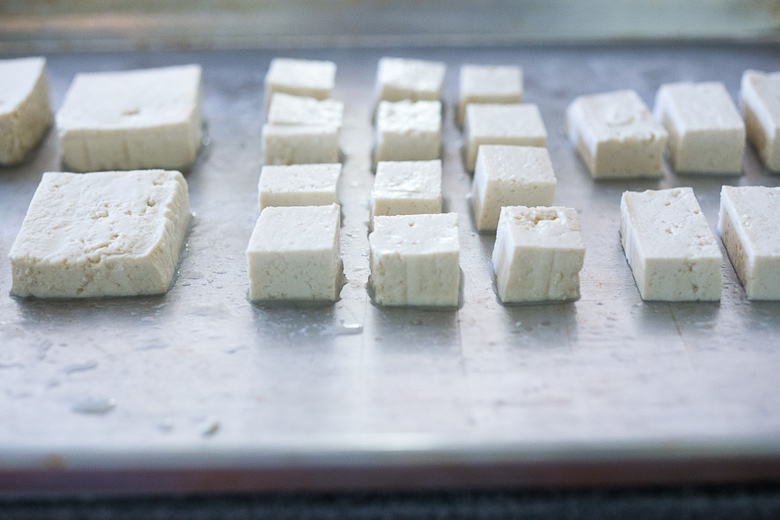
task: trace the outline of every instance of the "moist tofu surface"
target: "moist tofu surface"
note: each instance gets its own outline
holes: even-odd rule
[[[748,138],[755,147],[766,167],[773,171],[780,171],[780,72],[766,73],[747,69],[742,75],[739,99],[746,126]]]
[[[460,71],[458,116],[458,124],[462,125],[465,118],[466,105],[470,103],[500,103],[514,104],[522,102],[523,92],[523,81],[522,70],[519,66],[473,65],[462,65]]]
[[[442,202],[442,167],[440,159],[430,161],[394,161],[378,163],[376,175],[371,195],[371,218],[378,215],[390,215],[432,213],[440,213]]]
[[[376,134],[375,161],[399,161],[432,160],[440,158],[441,134],[441,112],[442,106],[440,101],[418,101],[414,102],[406,100],[397,102],[381,101],[378,108],[376,124]]]
[[[377,71],[376,88],[376,101],[394,101],[409,100],[413,101],[426,100],[440,100],[447,66],[442,62],[388,57],[384,57],[379,60]]]
[[[334,62],[322,60],[306,60],[283,58],[273,58],[264,79],[266,106],[271,101],[273,94],[279,92],[299,96],[306,96],[321,100],[329,98],[334,87],[337,67]]]
[[[343,127],[344,103],[332,99],[320,100],[310,97],[295,96],[282,93],[275,93],[272,98],[268,114],[267,123],[281,125],[327,125]]]
[[[320,164],[277,166],[268,165],[263,167],[258,185],[260,210],[272,206],[295,206],[328,205],[337,203],[337,187],[342,168],[342,164]]]

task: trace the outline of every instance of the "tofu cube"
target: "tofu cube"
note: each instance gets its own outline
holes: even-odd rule
[[[413,102],[409,100],[396,102],[383,101],[379,104],[376,123],[376,134],[375,161],[402,161],[433,160],[440,158],[441,134],[441,110],[442,106],[440,101],[421,101]]]
[[[307,60],[280,58],[273,58],[264,80],[265,104],[266,108],[275,93],[284,93],[296,96],[310,97],[320,100],[330,98],[335,82],[336,64],[330,61]]]
[[[12,267],[12,294],[23,297],[54,298],[77,298],[158,294],[165,293],[171,285],[191,219],[186,181],[180,172],[157,170],[101,172],[86,175],[67,173],[45,173],[34,195],[19,233],[9,253]]]
[[[371,282],[375,304],[389,306],[411,306],[456,307],[459,301],[460,272],[459,261],[460,248],[458,234],[458,215],[454,213],[432,214],[387,216],[374,217],[374,229],[369,235]]]
[[[286,125],[264,124],[262,132],[265,165],[319,164],[317,163],[339,163],[339,145],[340,127],[333,125]]]
[[[575,209],[562,207],[540,207],[509,206],[501,208],[495,245],[492,256],[498,294],[503,303],[570,301],[579,298],[579,273],[583,266],[585,250],[578,217]]]
[[[739,100],[746,127],[748,139],[757,150],[765,166],[770,170],[776,172],[780,171],[780,72],[768,73],[752,70],[748,70],[743,73],[739,95]]]
[[[621,199],[621,235],[623,248],[642,298],[646,300],[675,301],[720,301],[722,289],[721,269],[722,257],[717,241],[704,216],[691,188],[675,188],[665,190],[637,192],[625,192]]]
[[[269,207],[262,211],[252,234],[246,251],[249,277],[249,298],[253,301],[335,301],[339,295],[343,276],[340,249],[340,206],[333,204],[326,206]]]
[[[413,161],[379,162],[370,199],[371,209],[370,216],[372,220],[376,216],[440,213],[442,204],[442,167],[440,159],[430,161]]]
[[[465,119],[466,105],[473,103],[516,104],[522,102],[523,92],[523,83],[522,68],[515,66],[462,65],[460,69],[459,100],[457,118],[458,125],[462,126]]]
[[[41,140],[52,123],[52,113],[50,107],[45,58],[35,58],[0,60],[0,165],[11,165],[21,163]]]
[[[118,72],[76,74],[56,118],[62,159],[69,167],[79,171],[148,169],[153,168],[180,169],[189,167],[194,161],[202,139],[201,116],[201,67],[196,65]]]
[[[282,93],[275,93],[272,98],[268,114],[267,122],[276,125],[325,125],[343,127],[344,103],[330,99],[320,100],[310,97],[295,96]]]
[[[745,126],[739,113],[723,84],[718,82],[693,83],[689,82],[663,84],[657,93],[654,109],[654,117],[663,124],[669,134],[669,157],[674,170],[679,173],[740,174],[742,166],[745,144]]]
[[[780,300],[780,226],[780,187],[739,187],[722,186],[718,229],[732,264],[746,292],[748,299],[755,300]]]
[[[431,101],[440,100],[446,71],[445,63],[438,62],[388,57],[384,57],[379,60],[375,90],[377,102],[382,101],[394,101],[408,100],[415,101],[426,100]]]
[[[338,203],[337,192],[338,181],[342,170],[342,164],[311,164],[305,165],[263,166],[258,186],[259,196],[259,205],[261,210],[270,206],[320,206]]]
[[[479,149],[476,169],[472,185],[471,200],[476,226],[479,231],[496,231],[502,206],[552,206],[557,183],[547,148],[520,146],[498,145],[482,145]]]
[[[570,139],[588,168],[593,178],[632,178],[641,177],[655,178],[663,176],[663,155],[669,135],[661,124],[657,122],[641,98],[632,90],[621,90],[612,92],[578,97],[566,109],[566,120]]]
[[[537,105],[533,104],[467,104],[464,134],[466,145],[466,167],[469,172],[474,171],[479,147],[488,144],[545,147],[547,136],[546,130]]]

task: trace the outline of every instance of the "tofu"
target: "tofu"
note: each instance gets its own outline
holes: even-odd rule
[[[460,69],[459,86],[459,97],[457,117],[458,126],[462,126],[465,119],[466,105],[473,103],[516,104],[522,102],[523,92],[523,82],[522,69],[517,66],[468,65],[462,65]]]
[[[337,187],[342,168],[342,164],[312,164],[308,165],[263,166],[258,186],[260,211],[269,206],[320,206],[336,204],[338,202]]]
[[[183,176],[177,171],[147,170],[143,171],[101,172],[86,175],[69,173],[45,173],[34,195],[21,229],[9,253],[12,269],[12,294],[23,297],[52,298],[77,298],[163,294],[171,285],[188,230],[191,217],[187,185]]]
[[[197,64],[173,67],[116,72],[82,73],[76,75],[56,116],[56,121],[62,158],[69,168],[84,172],[103,170],[130,170],[154,168],[173,169],[185,169],[193,163],[202,140],[201,69]]]
[[[429,61],[387,57],[382,57],[378,64],[375,91],[377,102],[384,101],[394,102],[404,100],[418,101],[423,100],[433,101],[441,99],[446,67],[443,62]]]
[[[624,252],[643,300],[676,301],[720,301],[722,289],[721,267],[722,257],[717,241],[704,216],[691,188],[675,188],[665,190],[637,192],[625,192],[621,199],[621,238]]]
[[[654,109],[654,117],[662,123],[669,135],[668,148],[670,161],[674,170],[678,173],[693,173],[733,175],[741,173],[746,137],[745,125],[737,109],[723,84],[719,82],[706,82],[702,83],[681,82],[662,85],[657,93]]]
[[[547,148],[520,146],[498,145],[482,145],[479,149],[477,162],[471,192],[471,202],[476,226],[479,231],[496,231],[502,206],[552,206],[557,182]]]
[[[546,147],[547,132],[537,105],[533,104],[469,104],[466,109],[466,116],[464,133],[466,152],[466,167],[469,172],[474,171],[479,147],[487,144]]]
[[[330,99],[335,83],[335,77],[337,68],[335,62],[320,60],[306,60],[282,58],[273,58],[264,79],[265,105],[267,109],[274,93],[284,93],[296,96],[310,97],[319,100]]]
[[[492,254],[492,263],[496,278],[496,285],[499,298],[505,303],[549,302],[571,301],[579,298],[579,273],[583,267],[585,247],[577,214],[573,208],[559,207],[542,207],[509,206],[501,208],[495,245]]]
[[[272,98],[268,114],[267,122],[276,125],[325,125],[343,127],[344,106],[342,102],[331,99],[320,100],[310,97],[295,96],[282,93],[275,93]]]
[[[370,215],[371,221],[376,216],[440,213],[442,205],[442,165],[440,159],[430,161],[414,161],[378,162],[376,174],[370,198]]]
[[[339,297],[343,276],[340,249],[340,207],[336,204],[324,206],[268,207],[262,211],[251,236],[246,252],[249,278],[249,298],[253,301],[318,301],[333,302]]]
[[[386,161],[404,161],[432,160],[440,158],[441,136],[441,114],[442,106],[440,101],[406,101],[395,102],[381,101],[378,108],[376,123],[376,129],[375,162]]]
[[[737,187],[723,186],[721,192],[718,230],[732,264],[749,300],[780,300],[780,226],[780,187]]]
[[[340,127],[332,125],[284,125],[264,124],[262,132],[265,165],[317,164],[322,163],[339,163],[339,147]]]
[[[369,234],[371,283],[374,302],[379,305],[400,306],[455,307],[459,304],[460,269],[459,265],[460,245],[458,234],[458,215],[454,213],[437,214],[378,216],[374,217],[374,230]]]
[[[747,69],[742,75],[739,100],[746,127],[748,139],[755,148],[767,169],[776,172],[780,171],[780,72],[766,73]]]
[[[43,138],[52,122],[45,59],[40,57],[0,60],[0,165],[13,165],[22,162]]]
[[[668,139],[668,132],[656,121],[648,108],[634,90],[620,90],[607,93],[579,96],[566,109],[566,122],[571,142],[577,149],[593,178],[656,178],[663,176],[663,155]]]

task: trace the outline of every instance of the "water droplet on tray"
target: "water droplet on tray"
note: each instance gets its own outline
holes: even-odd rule
[[[112,398],[94,397],[88,397],[75,402],[71,406],[71,411],[82,414],[87,414],[100,415],[105,414],[113,410],[116,405],[116,401]]]
[[[208,437],[216,434],[219,429],[220,425],[219,421],[215,417],[208,416],[201,421],[198,426],[198,431],[200,435],[204,437]]]
[[[87,361],[76,363],[71,364],[65,367],[62,371],[68,374],[71,374],[77,372],[86,371],[94,369],[98,367],[98,362],[93,360],[87,360]]]

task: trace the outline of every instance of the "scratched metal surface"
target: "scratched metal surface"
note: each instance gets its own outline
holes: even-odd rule
[[[406,467],[430,480],[463,486],[478,485],[488,472],[496,485],[587,482],[588,476],[567,474],[569,461],[631,461],[611,477],[635,481],[644,468],[637,460],[718,460],[750,455],[780,457],[780,402],[776,393],[780,364],[780,303],[748,303],[727,259],[723,265],[723,300],[713,303],[642,303],[618,242],[619,195],[624,191],[692,185],[711,225],[715,227],[720,184],[779,185],[780,177],[768,174],[748,149],[744,176],[723,178],[682,177],[669,172],[659,181],[593,182],[564,136],[564,108],[578,94],[633,87],[650,104],[660,83],[678,80],[721,80],[735,97],[743,69],[780,70],[780,54],[771,45],[697,46],[539,47],[127,53],[50,56],[48,64],[53,106],[58,108],[74,73],[200,62],[204,71],[204,107],[208,140],[188,178],[195,221],[174,287],[163,297],[51,302],[11,298],[8,252],[42,172],[61,169],[54,131],[26,165],[0,170],[0,492],[143,488],[150,471],[182,468],[206,475],[211,470],[251,469],[253,480],[240,485],[253,490],[311,485],[316,468],[337,471],[358,465],[366,471],[354,483],[394,484],[387,468]],[[337,304],[323,308],[262,308],[248,302],[244,250],[257,216],[256,186],[261,166],[262,76],[275,55],[331,59],[339,64],[335,97],[345,101],[342,246],[347,283]],[[563,305],[505,307],[496,299],[489,260],[494,237],[475,233],[465,198],[470,182],[460,160],[461,135],[453,125],[458,66],[463,63],[520,64],[525,70],[525,101],[539,104],[549,135],[549,148],[559,183],[554,203],[578,209],[587,249],[579,302]],[[465,300],[457,312],[376,308],[367,298],[367,205],[371,182],[371,97],[376,61],[385,54],[446,61],[448,66],[443,154],[446,207],[459,213]],[[230,484],[173,478],[160,484],[162,490],[230,489]],[[275,482],[263,479],[264,471],[294,469],[296,478]],[[96,471],[89,479],[57,480],[56,475],[69,471]],[[539,473],[511,471],[512,462],[533,461]],[[750,478],[750,467],[735,471],[721,467],[722,478]],[[441,474],[441,467],[460,467],[457,476]]]

